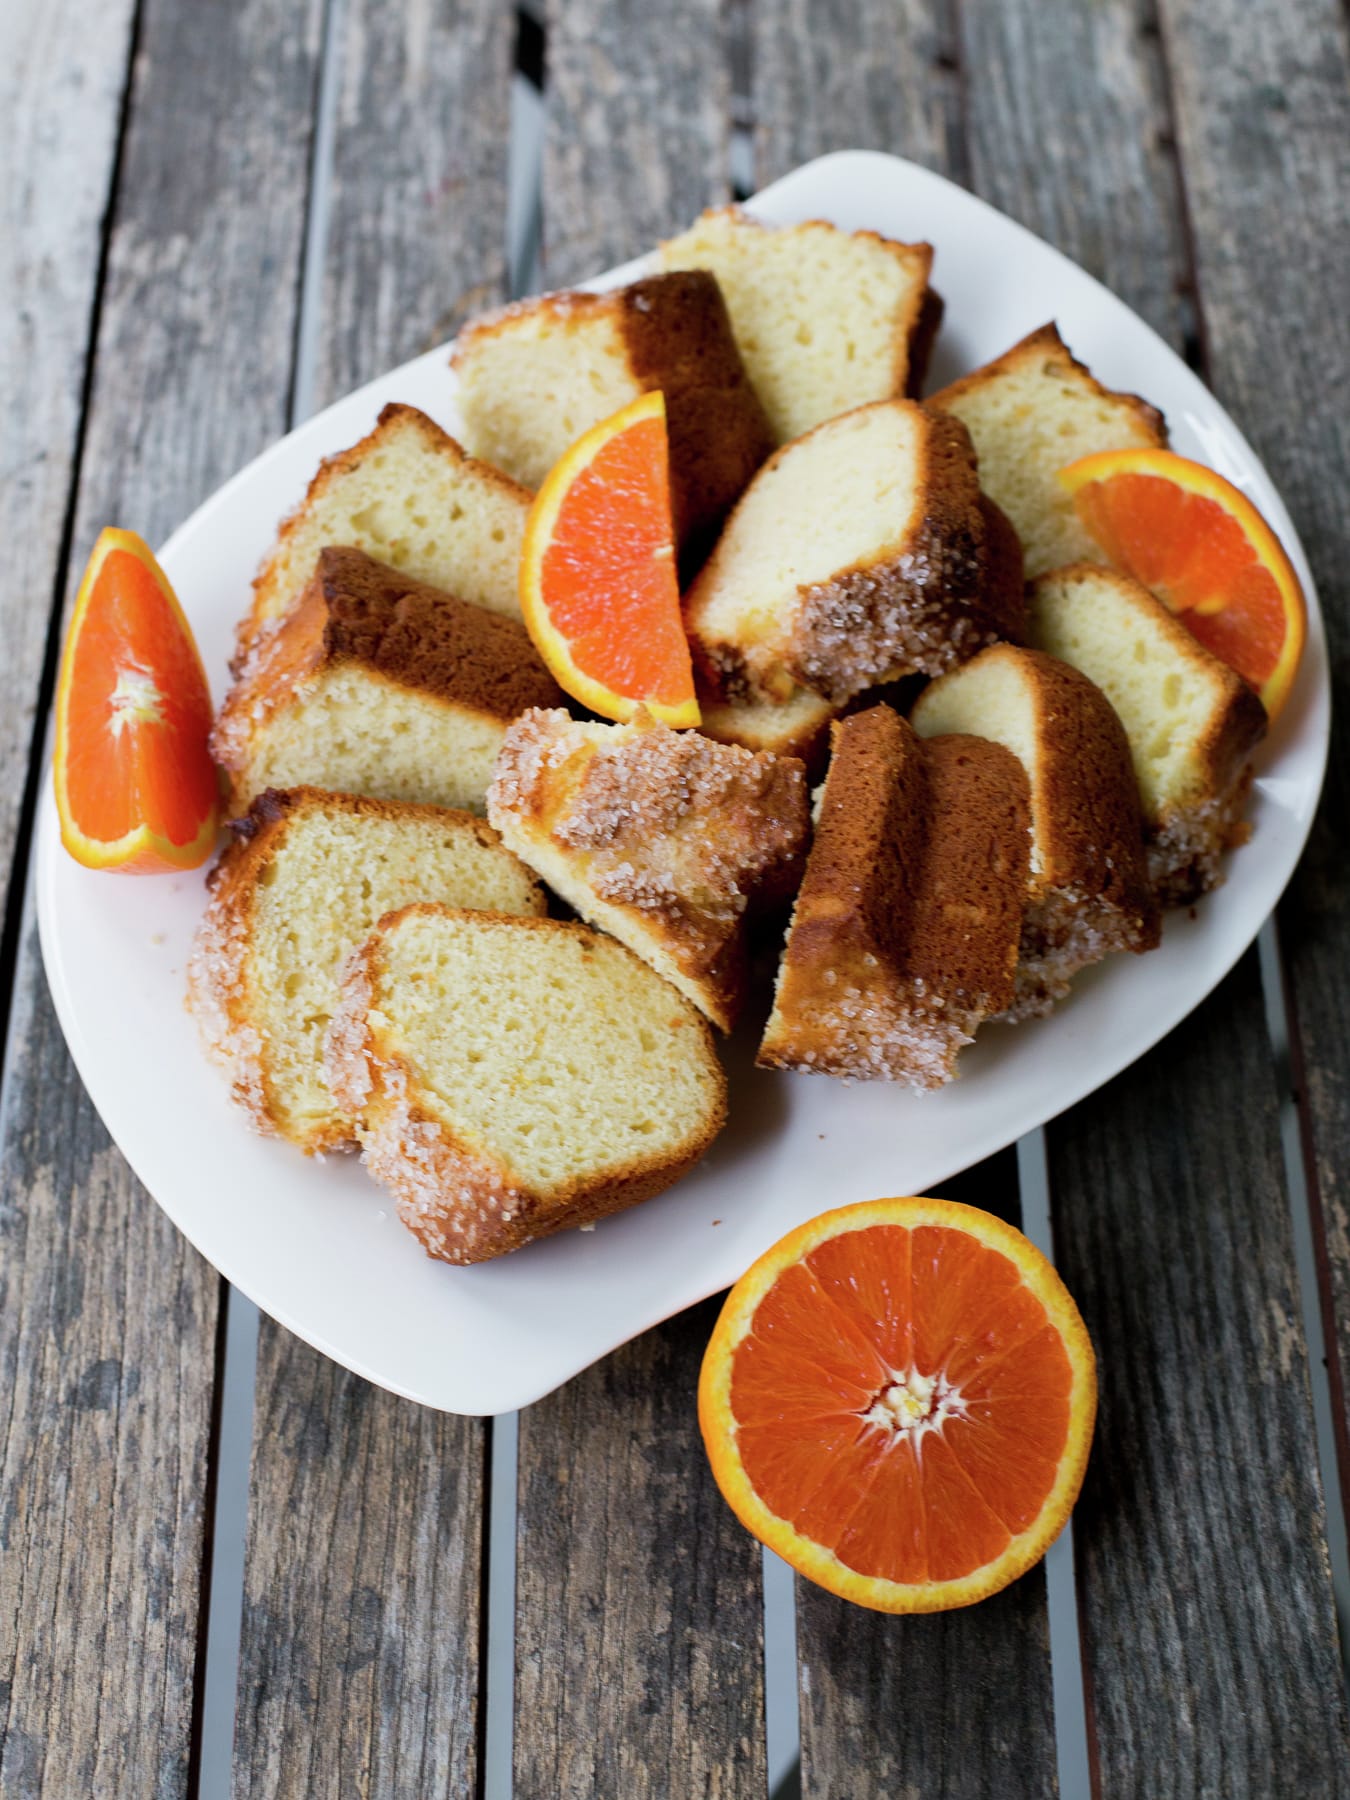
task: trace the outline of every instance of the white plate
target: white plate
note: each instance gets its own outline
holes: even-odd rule
[[[1215,466],[1252,496],[1289,548],[1312,606],[1307,651],[1293,698],[1261,755],[1252,808],[1255,840],[1233,858],[1230,881],[1190,916],[1170,915],[1162,948],[1145,958],[1119,957],[1089,973],[1056,1016],[1016,1028],[990,1027],[963,1057],[961,1081],[934,1095],[754,1071],[750,1043],[730,1047],[731,1123],[705,1163],[675,1189],[629,1213],[470,1270],[429,1261],[353,1158],[307,1161],[287,1145],[252,1136],[200,1052],[182,1001],[185,957],[204,902],[203,876],[116,880],[82,870],[61,852],[50,783],[43,799],[37,861],[40,932],[55,1005],[80,1073],[111,1134],[144,1184],[201,1253],[266,1311],[320,1350],[375,1382],[436,1408],[485,1415],[526,1405],[636,1333],[728,1284],[779,1235],[829,1206],[891,1194],[922,1193],[1076,1102],[1151,1047],[1212,989],[1251,941],[1287,882],[1306,838],[1322,779],[1330,717],[1325,639],[1305,558],[1280,499],[1251,449],[1203,385],[1153,332],[1105,289],[1031,234],[940,177],[897,159],[860,151],[821,158],[762,192],[749,209],[775,223],[815,217],[936,245],[936,281],[947,303],[934,382],[979,364],[1052,317],[1071,346],[1110,386],[1140,392],[1166,412],[1176,449]],[[388,400],[414,403],[456,431],[455,383],[442,348],[374,382],[293,432],[218,491],[171,539],[161,557],[191,620],[219,694],[235,622],[279,517],[299,499],[320,457],[355,442]],[[612,285],[637,271],[633,264],[593,284]]]

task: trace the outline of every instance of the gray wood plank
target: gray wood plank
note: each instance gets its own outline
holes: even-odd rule
[[[838,1791],[843,1769],[860,1800],[906,1791],[918,1796],[1046,1796],[1058,1786],[1044,1573],[1038,1568],[994,1600],[974,1609],[920,1618],[892,1618],[851,1607],[802,1580],[797,1585],[803,1794],[822,1797]],[[962,179],[967,167],[958,71],[947,8],[908,0],[899,8],[879,0],[858,6],[818,0],[784,0],[753,8],[751,54],[757,185],[812,157],[849,146],[890,150]],[[943,1192],[1019,1221],[1016,1159],[1008,1152],[946,1185]],[[940,287],[941,244],[934,274]]]
[[[6,54],[0,67],[0,166],[10,174],[0,185],[0,342],[0,536],[8,547],[0,578],[0,790],[0,921],[22,896],[22,871],[10,892],[12,865],[33,736],[40,675],[57,586],[74,465],[105,211],[111,184],[122,95],[129,73],[132,0],[15,0],[6,16]]]
[[[1087,1319],[1101,1356],[1102,1411],[1097,1450],[1076,1529],[1084,1642],[1103,1794],[1335,1791],[1344,1752],[1343,1715],[1306,1363],[1278,1141],[1275,1088],[1263,1008],[1251,958],[1223,991],[1137,1069],[1047,1132],[1059,1264]],[[1132,0],[1085,9],[1066,4],[961,10],[974,185],[1105,280],[1181,349],[1188,334],[1193,278],[1171,155],[1167,77],[1151,7]],[[1196,94],[1221,87],[1229,60],[1212,41],[1196,70]],[[1281,214],[1280,186],[1271,182],[1259,205],[1267,230]],[[1263,1418],[1278,1370],[1279,1431]],[[1283,351],[1272,342],[1261,374],[1267,382]],[[1201,266],[1200,303],[1209,316],[1208,270]],[[1268,18],[1273,6],[1239,10]]]
[[[700,1360],[716,1315],[716,1303],[698,1307],[628,1345],[520,1415],[517,1568],[516,1792],[559,1800],[663,1800],[672,1795],[763,1795],[765,1788],[761,1555],[714,1488],[698,1435],[695,1398]]]
[[[1050,1139],[1058,1265],[1082,1308],[1099,1353],[1101,1400],[1095,1448],[1074,1523],[1084,1655],[1091,1675],[1101,1796],[1335,1795],[1350,1791],[1350,1762],[1302,1333],[1279,1148],[1271,1057],[1248,1023],[1261,1007],[1255,956],[1250,954],[1219,991],[1155,1053],[1059,1123]]]
[[[474,1790],[480,1653],[479,1571],[484,1511],[484,1435],[481,1425],[397,1399],[344,1370],[270,1323],[261,1332],[233,1790],[243,1800],[263,1795],[457,1796]]]
[[[481,1587],[487,1434],[483,1422],[429,1413],[340,1370],[266,1318],[260,1329],[233,1781],[238,1794],[338,1795],[357,1783],[367,1796],[472,1792],[478,1771]],[[313,405],[319,406],[450,335],[468,312],[504,298],[512,15],[493,0],[461,0],[440,9],[412,0],[396,10],[375,0],[350,0],[338,12],[337,99],[313,365]]]
[[[646,1334],[521,1415],[518,1454],[516,1792],[572,1800],[632,1800],[677,1794],[765,1793],[761,1556],[720,1499],[701,1448],[695,1402],[698,1366],[714,1315],[706,1306]],[[549,10],[543,221],[546,281],[554,286],[595,274],[724,198],[729,86],[719,8],[706,0],[671,9],[572,0]]]
[[[1344,222],[1350,183],[1350,56],[1343,8],[1304,0],[1279,7],[1169,5],[1164,11],[1200,284],[1208,376],[1258,450],[1285,498],[1309,555],[1328,627],[1336,716],[1326,791],[1306,855],[1280,911],[1280,934],[1302,1050],[1302,1080],[1315,1156],[1315,1197],[1320,1197],[1334,1301],[1332,1375],[1340,1405],[1342,1489],[1350,1489],[1346,1379],[1350,1358],[1350,1069],[1344,1023],[1350,1000],[1350,890],[1344,844],[1350,816],[1350,746],[1342,723],[1350,712],[1350,603],[1343,496],[1350,479],[1350,307],[1350,242]]]
[[[49,1006],[31,916],[21,943],[0,1118],[4,1299],[0,1312],[0,1363],[7,1393],[0,1514],[6,1543],[0,1563],[0,1681],[7,1711],[0,1788],[23,1796],[107,1793],[186,1794],[189,1784],[219,1283],[134,1181],[97,1121],[66,1054]],[[208,10],[150,0],[141,8],[136,66],[108,263],[73,540],[72,583],[99,527],[115,520],[158,540],[190,507],[277,431],[283,416],[294,325],[295,278],[302,236],[318,13],[267,0]]]
[[[543,251],[548,284],[555,287],[584,279],[651,248],[657,240],[691,222],[704,207],[727,199],[730,81],[724,10],[718,0],[682,0],[678,6],[654,7],[639,0],[551,0],[547,10],[547,133],[545,141]]]

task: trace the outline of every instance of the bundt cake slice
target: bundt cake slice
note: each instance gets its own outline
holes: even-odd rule
[[[686,571],[696,565],[751,477],[774,447],[767,421],[745,373],[717,282],[702,270],[653,276],[608,293],[560,292],[519,302],[470,324],[461,334],[451,359],[459,378],[459,402],[471,448],[533,490],[583,432],[647,392],[659,388],[665,396],[674,530]]]
[[[209,1055],[225,1069],[235,1098],[258,1131],[288,1139],[309,1152],[345,1147],[355,1141],[351,1119],[331,1095],[322,1067],[324,1035],[337,1006],[339,973],[345,956],[367,936],[384,913],[422,898],[505,913],[543,914],[546,902],[536,881],[485,822],[460,812],[400,805],[303,788],[259,796],[211,875],[211,896],[196,938],[188,969],[189,1002]]]
[[[1002,746],[978,737],[948,736],[924,743],[890,707],[879,705],[836,723],[812,848],[780,964],[774,1006],[758,1055],[761,1065],[864,1079],[888,1079],[926,1090],[953,1079],[959,1050],[972,1040],[981,1021],[1011,1005],[1029,861],[1029,787],[1019,761]]]
[[[963,731],[998,741],[1019,758],[1029,781],[1032,837],[1027,899],[1011,1018],[1045,1013],[1067,992],[1074,973],[1117,949],[1141,952],[1157,946],[1159,918],[1146,873],[1138,799],[1125,732],[1104,693],[1078,671],[1040,652],[1001,644],[927,687],[913,708],[910,722],[923,738]]]
[[[373,430],[353,447],[323,462],[302,503],[281,525],[278,538],[255,580],[252,611],[239,630],[241,661],[267,624],[288,612],[309,580],[320,550],[329,545],[355,546],[410,577],[442,587],[473,604],[519,620],[518,571],[530,494],[498,470],[467,455],[456,441],[414,406],[385,405]]]
[[[735,206],[705,212],[688,231],[660,245],[661,262],[668,269],[700,268],[711,271],[721,286],[746,369],[762,402],[778,445],[801,436],[827,419],[872,401],[919,394],[943,305],[928,283],[934,253],[927,243],[900,243],[867,231],[848,233],[820,219],[785,228],[765,225]]]
[[[754,906],[790,897],[800,879],[809,827],[805,772],[800,762],[712,742],[698,732],[671,730],[640,710],[631,724],[579,724],[562,711],[531,711],[508,730],[488,797],[488,816],[508,846],[587,921],[611,933],[651,964],[723,1030],[730,1030],[743,998],[746,979],[746,920]]]
[[[212,751],[231,777],[231,808],[241,813],[264,788],[308,785],[391,800],[482,810],[491,771],[509,722],[531,706],[565,705],[565,697],[540,660],[524,627],[376,561],[357,548],[328,547],[320,551],[312,578],[296,604],[262,643],[229,693],[213,732]]]
[[[1052,571],[1034,583],[1028,596],[1030,641],[1084,673],[1103,690],[1124,725],[1141,799],[1150,880],[1163,904],[1188,904],[1222,881],[1221,855],[1248,835],[1242,816],[1251,781],[1250,754],[1266,731],[1266,713],[1258,697],[1238,674],[1204,648],[1156,597],[1129,577],[1082,563]]]
[[[828,753],[829,727],[840,710],[806,688],[793,687],[784,700],[750,699],[732,703],[702,689],[699,694],[702,734],[718,742],[800,759],[812,777],[822,769]]]
[[[1073,500],[1057,481],[1057,471],[1086,454],[1119,448],[1166,445],[1167,437],[1162,415],[1135,395],[1107,390],[1069,351],[1052,322],[1028,336],[1001,356],[929,397],[926,405],[963,420],[975,444],[982,488],[1007,514],[1021,539],[1028,579],[1068,562],[1099,560],[1100,552],[1076,516]]]
[[[703,1156],[726,1119],[725,1081],[707,1027],[694,1007],[626,947],[585,926],[415,903],[382,919],[348,965],[327,1051],[328,1078],[343,1107],[356,1117],[368,1171],[393,1194],[401,1219],[434,1257],[460,1264],[482,1262],[558,1230],[581,1225],[648,1199],[673,1183]]]
[[[729,702],[783,700],[799,685],[837,706],[868,686],[911,672],[941,673],[992,641],[1021,634],[1022,594],[1003,580],[991,582],[989,527],[968,435],[961,425],[905,399],[866,406],[827,422],[776,453],[751,484],[685,599],[685,617],[703,681]],[[1006,559],[1009,541],[1003,536],[998,551]]]

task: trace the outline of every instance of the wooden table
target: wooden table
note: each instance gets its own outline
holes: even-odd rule
[[[692,1393],[708,1308],[656,1329],[505,1425],[435,1415],[379,1392],[263,1322],[247,1490],[231,1383],[247,1377],[246,1319],[222,1287],[130,1175],[83,1095],[49,1006],[33,921],[31,843],[59,624],[98,527],[119,521],[159,542],[214,487],[307,412],[449,334],[468,313],[508,293],[508,178],[539,197],[545,282],[559,285],[631,256],[711,203],[845,145],[895,150],[956,177],[1100,275],[1198,368],[1264,456],[1304,535],[1327,611],[1338,691],[1350,646],[1345,520],[1350,479],[1350,61],[1341,0],[561,0],[543,22],[483,0],[10,0],[0,86],[0,643],[0,990],[6,1010],[1,1127],[0,1791],[8,1798],[227,1793],[231,1707],[235,1795],[506,1795],[513,1697],[514,1793],[525,1798],[766,1795],[763,1563],[714,1490],[697,1439]],[[1073,1527],[1079,1657],[1040,1570],[969,1612],[897,1621],[859,1612],[805,1585],[795,1596],[801,1791],[822,1797],[1043,1796],[1065,1790],[1113,1796],[1327,1796],[1350,1791],[1350,1759],[1332,1571],[1344,1591],[1350,1272],[1350,740],[1340,733],[1313,842],[1264,948],[1144,1062],[1030,1142],[963,1179],[963,1192],[1017,1216],[1019,1175],[1048,1178],[1057,1260],[1099,1347],[1103,1391],[1095,1453]],[[545,89],[543,168],[512,167],[512,70]],[[770,1680],[776,1742],[794,1719]],[[1086,1757],[1064,1735],[1086,1718]]]

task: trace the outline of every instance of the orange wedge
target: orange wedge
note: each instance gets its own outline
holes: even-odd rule
[[[999,1591],[1040,1559],[1066,1521],[1083,1479],[1096,1409],[1095,1361],[1083,1321],[1051,1265],[1020,1232],[984,1211],[938,1199],[892,1198],[831,1211],[791,1233],[760,1258],[731,1290],[706,1351],[699,1388],[699,1418],[712,1469],[723,1494],[746,1527],[806,1577],[846,1599],[886,1613],[937,1611],[966,1605]]]
[[[218,830],[218,784],[208,745],[212,714],[209,688],[192,632],[169,583],[145,543],[133,532],[109,528],[102,531],[85,570],[64,644],[56,694],[54,780],[63,844],[85,867],[141,874],[194,868],[210,856]]]
[[[1153,591],[1204,646],[1244,677],[1257,690],[1272,720],[1287,700],[1306,637],[1306,605],[1300,582],[1280,542],[1256,507],[1233,485],[1208,467],[1164,450],[1143,448],[1100,453],[1077,460],[1059,472],[1059,479],[1073,495],[1079,515],[1112,564]]]
[[[699,725],[689,648],[681,618],[671,514],[665,402],[659,390],[645,395],[591,429],[572,446],[552,470],[535,498],[525,532],[520,584],[524,620],[537,649],[563,690],[603,717],[627,721],[640,705],[671,727]]]

